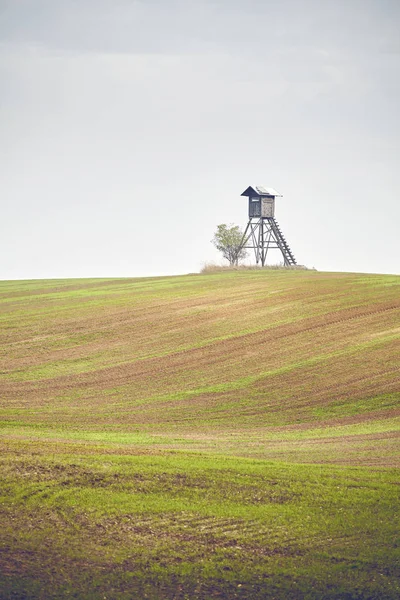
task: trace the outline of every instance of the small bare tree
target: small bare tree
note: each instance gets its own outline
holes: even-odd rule
[[[237,266],[240,260],[242,260],[246,257],[247,253],[241,246],[243,237],[243,233],[239,227],[240,226],[221,224],[217,226],[217,230],[214,235],[212,242],[216,248],[220,251],[225,259],[229,261],[230,266]]]

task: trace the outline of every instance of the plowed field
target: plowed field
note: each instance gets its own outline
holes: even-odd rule
[[[250,270],[163,278],[0,282],[0,395],[1,499],[3,531],[0,542],[1,598],[310,598],[395,598],[399,597],[397,532],[400,401],[400,277],[394,276],[275,270]]]

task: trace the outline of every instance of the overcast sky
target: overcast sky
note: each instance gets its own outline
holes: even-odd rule
[[[400,0],[0,0],[0,203],[0,279],[66,277],[160,275],[198,271],[204,262],[220,260],[210,241],[218,223],[247,224],[247,204],[240,194],[249,185],[263,184],[278,189],[284,196],[277,199],[276,217],[299,263],[322,270],[400,273]],[[277,254],[271,256],[271,262],[280,262]]]

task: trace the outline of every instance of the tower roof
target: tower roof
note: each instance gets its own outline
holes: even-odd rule
[[[266,188],[268,187],[257,185],[259,186],[250,186],[240,195],[249,197],[254,196],[282,196],[282,194],[281,194],[273,188]]]

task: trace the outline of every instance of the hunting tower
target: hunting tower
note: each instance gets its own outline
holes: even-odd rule
[[[249,209],[249,220],[242,239],[241,247],[244,248],[254,249],[257,264],[265,265],[266,257],[269,249],[278,248],[282,254],[285,266],[291,266],[296,265],[296,260],[288,244],[285,239],[275,218],[275,198],[283,196],[272,188],[265,188],[261,186],[250,186],[240,195],[248,197]]]

